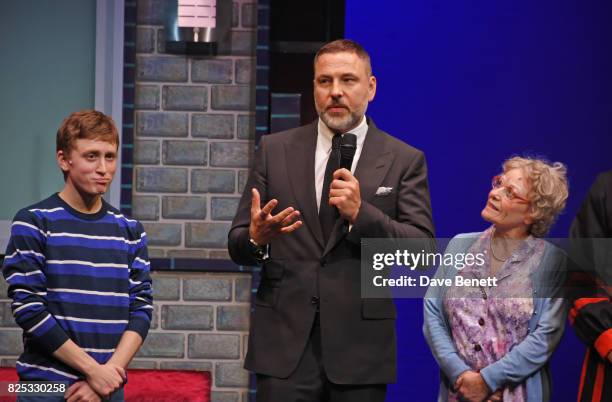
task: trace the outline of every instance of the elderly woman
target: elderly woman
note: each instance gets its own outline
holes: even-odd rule
[[[565,310],[565,303],[553,290],[561,286],[565,262],[564,253],[542,239],[565,205],[568,194],[568,187],[565,167],[560,163],[551,164],[537,159],[514,157],[504,162],[502,174],[493,178],[492,187],[481,216],[492,225],[482,233],[458,235],[448,245],[446,253],[463,253],[480,254],[479,264],[475,263],[460,270],[452,266],[439,266],[436,277],[451,278],[457,275],[472,279],[495,278],[495,285],[468,287],[430,288],[424,301],[424,333],[431,350],[441,369],[441,380],[438,401],[548,401],[550,397],[550,381],[547,364],[563,333]]]

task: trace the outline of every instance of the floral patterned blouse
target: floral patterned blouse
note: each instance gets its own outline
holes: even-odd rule
[[[452,287],[447,291],[443,302],[444,308],[449,324],[453,341],[459,355],[473,370],[477,371],[500,359],[527,336],[529,323],[534,307],[532,295],[533,287],[530,275],[539,265],[544,253],[545,244],[543,240],[529,236],[504,263],[497,273],[497,286],[485,287]],[[479,266],[475,264],[466,267],[459,272],[465,278],[482,278],[490,276],[490,245],[493,226],[483,233],[481,237],[470,247],[469,253],[481,253],[485,255],[484,264]],[[503,402],[527,401],[525,383],[519,384],[507,384],[503,390]],[[449,401],[459,401],[457,393],[449,389]]]

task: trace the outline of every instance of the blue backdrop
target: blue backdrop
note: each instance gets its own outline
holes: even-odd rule
[[[566,211],[552,230],[551,236],[564,237],[581,202],[598,172],[612,168],[610,153],[612,149],[612,26],[609,22],[612,3],[601,1],[480,1],[390,0],[382,2],[347,0],[345,36],[362,43],[372,56],[374,73],[378,80],[378,93],[368,112],[380,128],[423,150],[428,160],[433,212],[438,237],[451,237],[457,233],[483,230],[487,226],[479,216],[489,190],[491,176],[499,172],[502,161],[515,153],[537,155],[565,163],[569,168],[570,194]],[[398,300],[398,319],[399,375],[397,384],[391,386],[388,401],[433,401],[437,392],[438,369],[422,336],[422,309],[420,300]],[[553,401],[575,401],[584,348],[569,327],[553,360]]]

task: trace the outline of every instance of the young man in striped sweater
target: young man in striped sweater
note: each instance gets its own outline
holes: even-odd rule
[[[117,130],[111,118],[97,111],[74,112],[64,120],[57,133],[57,161],[66,182],[61,191],[38,203],[19,211],[14,218],[2,272],[9,285],[8,294],[13,301],[12,308],[16,323],[24,329],[24,351],[17,361],[16,367],[21,381],[61,381],[69,385],[65,398],[69,400],[98,400],[110,397],[112,401],[123,400],[122,386],[126,379],[125,369],[141,345],[149,330],[152,308],[152,292],[145,233],[141,224],[124,216],[102,198],[114,177],[119,141]],[[21,396],[20,400],[36,400],[31,398]]]

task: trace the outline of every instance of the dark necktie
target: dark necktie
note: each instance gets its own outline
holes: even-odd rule
[[[332,148],[326,167],[319,209],[319,217],[325,244],[327,243],[334,225],[339,216],[339,214],[336,208],[329,205],[329,197],[330,185],[333,179],[333,172],[340,168],[340,156],[341,134],[335,134],[332,140]]]

